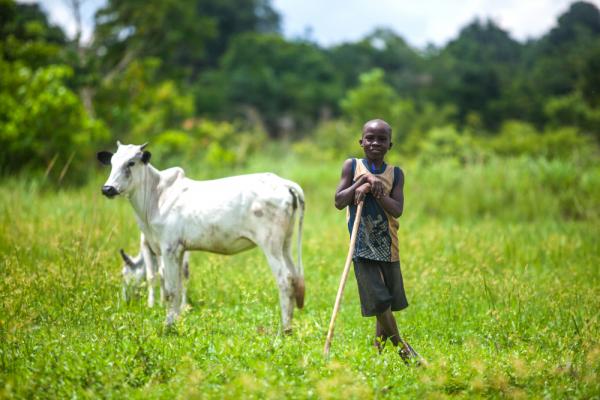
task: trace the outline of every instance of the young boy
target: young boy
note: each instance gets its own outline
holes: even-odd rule
[[[408,303],[405,295],[399,261],[397,231],[399,225],[397,219],[402,215],[404,199],[403,195],[404,175],[400,168],[387,165],[384,161],[384,156],[392,146],[392,130],[389,124],[379,118],[365,123],[359,143],[365,154],[365,159],[347,159],[343,165],[341,179],[335,194],[335,207],[340,210],[348,206],[348,230],[352,230],[358,204],[364,200],[364,205],[355,246],[353,261],[359,292],[362,313],[364,317],[376,316],[376,333],[375,344],[380,351],[389,337],[395,347],[400,346],[399,354],[405,362],[416,354],[408,344],[401,339],[393,313],[407,307]]]

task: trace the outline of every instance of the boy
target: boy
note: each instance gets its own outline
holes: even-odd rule
[[[358,286],[362,313],[364,317],[376,316],[376,333],[375,344],[380,353],[388,337],[396,348],[400,346],[399,354],[405,362],[417,354],[401,339],[393,313],[407,307],[408,303],[405,295],[399,261],[397,231],[399,225],[397,219],[403,212],[403,194],[404,176],[401,168],[389,166],[384,162],[384,156],[392,146],[391,138],[392,130],[389,124],[379,118],[365,123],[359,143],[365,154],[365,159],[347,159],[343,165],[341,179],[335,194],[335,207],[340,210],[348,206],[348,227],[351,232],[356,212],[356,206],[364,199],[364,204],[353,257],[355,274]]]

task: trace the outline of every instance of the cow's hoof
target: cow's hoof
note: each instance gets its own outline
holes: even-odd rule
[[[287,328],[283,329],[283,334],[287,336],[291,335],[293,333],[293,329],[291,328]]]

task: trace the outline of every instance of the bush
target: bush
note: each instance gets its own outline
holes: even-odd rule
[[[391,122],[394,113],[393,106],[399,99],[393,88],[384,82],[384,72],[380,69],[374,69],[369,72],[360,75],[360,84],[354,89],[348,91],[345,97],[341,101],[341,107],[346,117],[362,127],[365,122],[374,118],[381,118]]]
[[[98,90],[95,99],[96,113],[110,126],[113,136],[124,142],[140,144],[149,141],[153,142],[161,134],[171,129],[180,130],[184,121],[193,117],[194,109],[194,100],[192,95],[186,94],[171,80],[156,82],[156,72],[160,65],[158,60],[150,58],[133,61],[122,74],[115,78],[105,82]]]
[[[580,92],[574,92],[564,96],[551,98],[545,103],[544,112],[548,120],[548,127],[552,129],[565,126],[570,126],[577,127],[582,131],[593,136],[600,141],[600,109],[591,107],[584,99]]]
[[[61,182],[65,177],[71,180],[81,179],[85,176],[97,144],[108,138],[108,132],[102,123],[88,116],[78,96],[69,89],[65,83],[72,75],[72,71],[69,67],[56,65],[33,70],[19,63],[7,63],[0,59],[0,149],[0,167],[6,172],[14,172],[23,169],[46,171],[46,176]]]
[[[429,164],[437,162],[441,160],[453,160],[455,163],[462,164],[477,162],[484,160],[488,155],[487,151],[482,148],[472,135],[465,133],[460,133],[454,126],[448,125],[443,127],[434,128],[427,132],[425,136],[415,144],[408,144],[408,147],[417,148],[417,158],[419,162]]]
[[[358,142],[361,137],[361,127],[356,126],[345,120],[334,120],[324,122],[318,125],[312,135],[293,145],[293,151],[303,157],[313,160],[342,160],[351,157],[361,156],[361,151]]]
[[[258,129],[243,129],[231,123],[208,120],[190,120],[185,121],[186,130],[168,130],[158,135],[151,145],[152,149],[160,158],[161,166],[166,167],[170,165],[191,165],[190,173],[198,173],[202,176],[212,176],[213,172],[240,166],[245,164],[250,156],[258,151],[266,141],[266,135]]]
[[[490,149],[495,153],[502,156],[516,156],[527,155],[552,159],[558,158],[566,159],[580,153],[587,153],[595,147],[590,137],[579,134],[575,128],[563,127],[556,128],[542,133],[538,132],[531,124],[519,121],[508,121],[503,124],[499,135],[489,140],[487,144]]]

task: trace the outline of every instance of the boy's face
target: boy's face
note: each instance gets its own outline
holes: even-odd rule
[[[364,151],[365,155],[368,159],[383,159],[383,158],[392,145],[389,131],[385,127],[375,124],[372,126],[368,126],[364,129],[362,137],[359,142]]]

